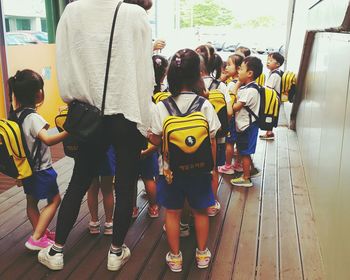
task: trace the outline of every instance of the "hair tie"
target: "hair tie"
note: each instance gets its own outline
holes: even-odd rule
[[[158,66],[161,66],[162,64],[162,60],[159,58],[158,57],[155,61]]]

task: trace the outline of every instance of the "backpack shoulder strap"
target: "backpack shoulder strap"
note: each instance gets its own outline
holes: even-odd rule
[[[173,98],[171,96],[161,101],[164,105],[171,116],[181,116],[182,114]]]
[[[219,85],[220,85],[221,81],[217,80],[213,78],[213,79],[210,85],[209,86],[208,90],[211,91],[209,90],[213,90],[218,89]]]
[[[42,157],[41,159],[41,146],[42,144],[39,138],[36,139],[33,146],[32,151],[29,151],[29,149],[24,137],[23,128],[22,130],[22,125],[26,117],[31,114],[37,112],[33,109],[29,108],[24,108],[17,120],[17,122],[20,127],[22,135],[23,142],[23,146],[28,156],[27,157],[30,163],[31,167],[35,167],[33,166],[38,162],[39,169],[40,169]],[[35,155],[34,154],[34,150],[35,152],[36,150]]]
[[[203,97],[197,95],[194,99],[189,107],[189,108],[185,114],[186,115],[190,114],[194,112],[199,112],[201,110],[202,106],[206,99]]]
[[[257,90],[259,94],[259,97],[261,92],[261,91],[265,89],[264,88],[259,86],[259,85],[255,83],[252,83],[248,85],[247,88],[253,88]],[[248,112],[251,116],[252,114],[256,120],[259,118],[248,106],[244,106],[244,107]]]

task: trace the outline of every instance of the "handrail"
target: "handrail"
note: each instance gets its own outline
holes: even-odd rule
[[[298,92],[295,96],[290,116],[290,129],[296,130],[296,119],[299,108],[304,95],[304,90],[306,74],[308,70],[308,67],[311,54],[316,33],[327,32],[332,32],[337,33],[346,32],[350,31],[350,1],[349,3],[342,24],[338,27],[331,28],[327,28],[322,30],[314,30],[306,31],[301,59],[298,73],[297,86]]]

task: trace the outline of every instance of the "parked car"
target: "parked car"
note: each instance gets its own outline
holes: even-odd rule
[[[9,32],[5,33],[5,39],[6,45],[20,45],[33,44],[37,44],[48,43],[48,40],[47,33],[43,32],[29,31],[17,31],[15,32]]]

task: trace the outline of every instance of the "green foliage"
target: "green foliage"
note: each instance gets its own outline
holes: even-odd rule
[[[206,0],[202,3],[196,4],[191,7],[186,0],[181,0],[181,17],[180,24],[182,28],[186,27],[197,26],[217,26],[230,25],[234,20],[234,18],[231,11],[217,4],[216,4],[214,0]]]

